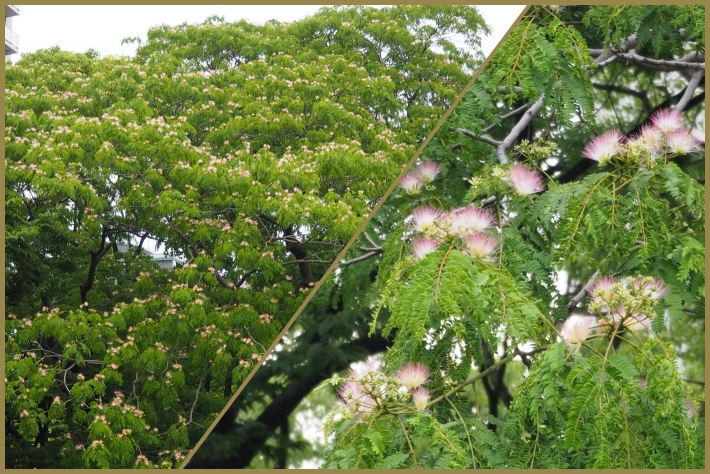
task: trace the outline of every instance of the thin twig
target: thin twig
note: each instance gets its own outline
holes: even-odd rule
[[[199,382],[195,397],[195,399],[191,407],[189,419],[188,424],[193,423],[193,415],[196,404],[198,400],[199,393],[201,389],[203,381],[204,381],[204,377],[202,377]]]
[[[520,355],[522,357],[523,355],[528,356],[545,350],[550,346],[545,345],[528,352],[524,353],[516,349],[513,354],[505,356],[500,360],[485,370],[470,379],[459,384],[444,394],[430,401],[426,406],[429,407],[445,398],[447,398],[459,390],[467,386],[476,382],[486,376],[500,367],[516,356]]]

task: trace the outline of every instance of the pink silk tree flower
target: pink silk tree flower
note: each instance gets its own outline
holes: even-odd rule
[[[356,412],[361,411],[365,412],[370,411],[376,406],[376,401],[368,394],[362,388],[359,383],[352,381],[347,381],[338,392],[338,399],[352,412]]]
[[[483,259],[492,253],[498,243],[497,239],[493,238],[481,233],[467,235],[465,238],[465,243],[470,254],[475,258]]]
[[[700,142],[687,131],[682,129],[671,132],[667,136],[666,145],[671,153],[679,155],[685,155],[700,150]]]
[[[617,279],[610,277],[604,277],[597,279],[590,291],[590,293],[597,302],[601,304],[608,304],[611,300],[613,296],[612,289],[613,285],[618,283]]]
[[[416,168],[415,172],[419,177],[422,183],[428,184],[434,181],[439,172],[439,164],[431,160],[427,160],[420,163]]]
[[[495,223],[495,219],[492,213],[485,209],[481,209],[474,206],[469,206],[457,209],[450,212],[448,219],[453,233],[463,236],[475,232],[481,232]]]
[[[616,327],[621,323],[623,327],[632,332],[647,330],[651,331],[651,319],[644,314],[628,313],[625,307],[618,306],[613,316]]]
[[[668,287],[659,279],[654,279],[650,282],[643,278],[638,278],[632,282],[632,287],[637,291],[641,291],[645,294],[656,300],[662,299],[668,291]]]
[[[660,156],[663,151],[663,133],[657,128],[653,126],[645,125],[641,128],[641,133],[634,137],[634,139],[629,142],[632,145],[645,150],[654,158]]]
[[[428,238],[420,236],[412,240],[412,250],[417,259],[421,259],[428,254],[434,251],[439,245],[437,241],[433,239]]]
[[[518,195],[525,195],[534,194],[544,190],[543,179],[542,174],[531,168],[523,164],[514,164],[510,169],[509,182]]]
[[[426,407],[429,400],[429,391],[421,387],[420,388],[414,389],[411,393],[415,406],[418,411],[425,411]]]
[[[429,373],[428,369],[423,364],[417,363],[415,364],[411,363],[407,363],[396,373],[396,378],[401,384],[410,389],[416,388],[420,386],[428,379]]]
[[[597,324],[597,319],[590,315],[584,315],[572,314],[563,324],[560,333],[562,338],[568,346],[574,346],[579,347],[583,342],[589,338],[591,331]]]
[[[685,128],[686,124],[685,120],[680,112],[675,109],[665,109],[657,112],[651,117],[651,121],[655,127],[665,134],[669,134],[681,129]]]
[[[399,186],[408,194],[416,194],[420,192],[423,183],[418,174],[414,173],[406,174],[399,183]]]
[[[619,146],[623,139],[623,135],[617,130],[612,129],[596,137],[590,141],[583,152],[584,157],[603,163],[607,162],[620,151],[620,146]]]
[[[416,232],[423,232],[429,228],[439,219],[442,212],[430,206],[424,206],[416,209],[412,211],[412,216],[414,220],[415,228]]]

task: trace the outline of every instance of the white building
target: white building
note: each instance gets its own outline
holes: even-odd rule
[[[5,59],[8,59],[10,55],[19,53],[19,37],[13,30],[12,25],[13,21],[13,17],[19,15],[19,7],[12,5],[5,5]]]
[[[161,268],[165,269],[169,269],[181,266],[187,261],[183,258],[157,253],[149,250],[143,247],[142,252],[150,256],[152,260],[158,264]],[[117,245],[119,253],[123,253],[127,252],[132,249],[128,245],[121,243]]]

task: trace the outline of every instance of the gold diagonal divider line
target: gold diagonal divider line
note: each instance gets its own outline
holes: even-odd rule
[[[509,34],[518,24],[532,5],[527,5],[512,24],[491,53],[473,75],[471,79],[454,101],[403,169],[400,174],[393,182],[373,209],[371,213],[364,221],[327,270],[321,279],[316,283],[311,291],[289,321],[277,336],[268,349],[212,423],[195,446],[178,469],[184,469],[189,463],[195,453],[207,439],[213,430],[246,386],[309,303],[312,298],[335,269],[366,227],[382,205],[404,177],[452,112],[458,105],[480,74],[487,66]]]

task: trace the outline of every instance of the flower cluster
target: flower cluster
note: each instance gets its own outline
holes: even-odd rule
[[[439,172],[439,165],[435,162],[427,160],[418,164],[415,170],[404,176],[400,182],[399,185],[406,193],[412,195],[417,194],[421,191],[422,187],[434,181]]]
[[[407,363],[396,373],[396,378],[399,383],[408,388],[416,409],[422,412],[426,407],[429,400],[429,391],[420,386],[427,381],[429,375],[429,371],[424,365],[417,363],[418,364]]]
[[[429,391],[422,387],[429,377],[429,371],[424,365],[417,363],[408,363],[402,366],[394,377],[389,377],[384,374],[371,362],[367,362],[363,366],[352,370],[347,381],[343,384],[338,393],[338,397],[341,403],[349,413],[364,416],[375,411],[376,407],[381,407],[388,403],[400,404],[411,398],[417,411],[423,411],[426,407],[429,400]]]
[[[666,109],[656,112],[651,118],[651,125],[647,125],[642,128],[640,133],[626,141],[622,133],[618,129],[610,130],[590,141],[583,152],[584,157],[605,164],[615,158],[621,161],[637,160],[642,161],[652,161],[661,157],[683,155],[700,150],[700,141],[691,135],[690,131],[680,112],[674,109]]]
[[[611,277],[602,278],[597,281],[591,291],[592,298],[589,305],[590,309],[605,316],[605,321],[600,327],[604,333],[622,327],[632,331],[650,329],[650,319],[648,315],[653,313],[653,308],[656,302],[664,297],[668,291],[667,287],[662,281],[649,277],[640,276],[635,278],[628,277],[619,280]]]
[[[585,341],[591,337],[594,329],[602,336],[610,334],[625,329],[631,332],[651,330],[651,318],[647,315],[654,314],[653,309],[655,303],[667,294],[668,288],[662,281],[649,277],[640,276],[620,279],[610,276],[598,278],[589,292],[591,300],[588,306],[590,310],[601,318],[588,314],[570,316],[563,324],[560,330],[560,335],[568,346],[578,348]]]
[[[425,206],[412,210],[412,227],[416,233],[421,234],[412,239],[412,250],[415,256],[419,259],[432,252],[444,241],[461,238],[469,254],[475,258],[483,259],[489,256],[496,248],[498,241],[496,237],[488,235],[486,231],[494,226],[496,219],[490,211],[472,206],[461,207],[448,212],[442,211],[430,206]]]

